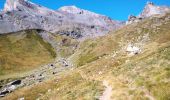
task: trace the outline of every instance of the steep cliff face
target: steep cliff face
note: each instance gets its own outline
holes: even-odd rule
[[[32,29],[40,29],[54,33],[62,34],[76,38],[85,37],[91,37],[100,36],[106,34],[108,31],[117,29],[118,28],[123,24],[118,21],[114,21],[107,17],[102,15],[96,14],[92,12],[84,10],[82,10],[73,6],[69,7],[64,7],[56,11],[49,9],[33,3],[26,0],[7,0],[4,8],[3,12],[0,13],[1,18],[0,19],[1,24],[0,27],[0,32],[1,34],[5,33],[14,32],[21,30]],[[84,11],[87,14],[83,14]]]

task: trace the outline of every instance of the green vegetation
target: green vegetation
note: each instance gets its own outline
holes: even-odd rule
[[[0,38],[0,77],[3,78],[3,76],[8,75],[8,77],[10,72],[10,75],[17,73],[21,73],[34,69],[39,66],[50,62],[53,60],[56,55],[53,49],[49,43],[44,42],[42,38],[36,34],[36,31],[21,31],[23,32],[18,32],[13,34],[9,34],[1,35]]]

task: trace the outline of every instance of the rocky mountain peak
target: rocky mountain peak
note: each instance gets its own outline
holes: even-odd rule
[[[31,6],[30,2],[29,4],[27,0],[6,0],[6,2],[4,6],[4,11],[10,11],[18,9],[19,6],[23,5],[28,7]]]
[[[87,15],[90,16],[88,15],[93,16],[98,16],[100,15],[93,12],[88,11],[88,10],[81,9],[73,5],[71,6],[64,6],[58,9],[60,11],[72,14],[85,15]]]
[[[147,3],[144,9],[140,15],[140,17],[144,17],[143,18],[152,16],[153,15],[161,15],[166,13],[170,11],[170,8],[165,6],[158,6],[156,5],[152,2],[147,2]]]
[[[14,10],[14,6],[16,1],[19,1],[17,0],[6,0],[6,2],[4,6],[4,10],[7,11],[9,11]]]
[[[75,14],[79,14],[83,13],[82,10],[74,5],[70,6],[64,6],[60,8],[59,7],[59,11],[63,11],[69,13]]]
[[[76,11],[80,11],[80,8],[79,8],[74,5],[70,5],[72,6],[64,6],[60,8],[59,9],[59,10],[66,11],[71,13],[75,13]]]
[[[6,0],[6,2],[4,6],[4,11],[8,11],[21,10],[29,8],[30,10],[30,8],[33,9],[37,7],[32,3],[26,0]]]
[[[126,20],[126,24],[130,24],[134,22],[138,22],[146,18],[157,15],[163,15],[167,13],[170,13],[170,8],[166,6],[158,6],[156,5],[152,2],[147,2],[145,6],[143,11],[142,12],[142,13],[137,16],[131,15],[129,16],[127,22]]]

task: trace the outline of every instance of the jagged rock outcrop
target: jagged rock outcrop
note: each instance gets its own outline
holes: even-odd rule
[[[147,3],[144,9],[140,15],[139,16],[143,18],[148,17],[155,15],[160,15],[165,14],[169,12],[170,12],[170,8],[166,6],[158,6],[156,5],[152,2],[147,2]]]
[[[125,25],[130,24],[134,22],[138,22],[142,20],[143,18],[132,15],[129,15],[128,20],[126,23],[127,24]]]
[[[88,37],[92,37],[99,36],[103,35],[109,31],[112,30],[119,28],[122,24],[122,23],[118,21],[114,21],[107,17],[102,15],[97,14],[84,10],[72,6],[68,7],[63,7],[56,11],[41,6],[30,2],[26,0],[7,0],[5,6],[4,10],[0,13],[0,34],[14,32],[22,30],[31,29],[39,29],[54,33],[67,35],[75,38]]]
[[[159,15],[163,15],[167,13],[170,13],[170,8],[166,6],[158,6],[156,5],[152,2],[147,2],[146,6],[145,6],[143,11],[141,12],[142,13],[137,16],[131,15],[128,17],[128,21],[126,21],[126,25],[129,24],[133,23],[134,22],[139,22],[144,19],[152,16]]]

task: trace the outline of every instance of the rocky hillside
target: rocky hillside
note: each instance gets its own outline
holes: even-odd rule
[[[6,33],[29,29],[39,29],[47,31],[56,34],[62,34],[76,38],[87,37],[91,37],[100,36],[106,34],[108,31],[113,30],[118,28],[123,24],[118,21],[114,21],[109,18],[105,16],[93,13],[89,11],[82,10],[80,11],[85,12],[89,14],[84,14],[80,12],[77,14],[78,11],[72,11],[75,13],[70,13],[70,11],[66,9],[68,7],[64,7],[59,10],[55,11],[44,7],[25,0],[7,0],[5,6],[4,10],[0,13],[0,23],[1,21],[0,29],[0,33]],[[73,7],[71,8],[78,9],[80,8]],[[95,15],[97,16],[92,16]]]

